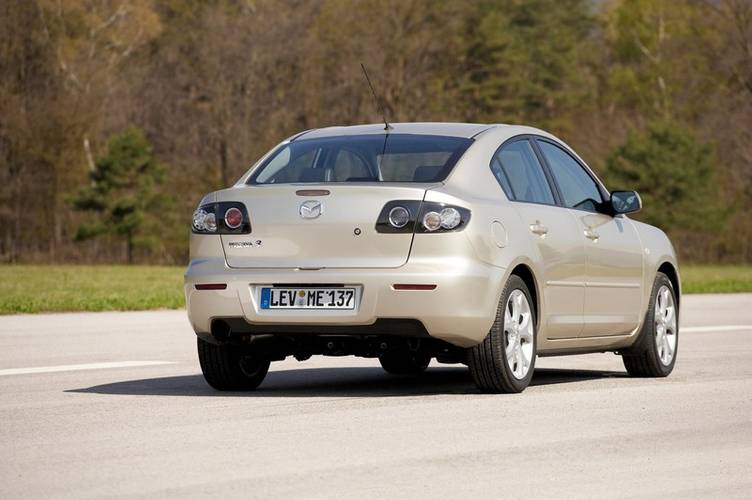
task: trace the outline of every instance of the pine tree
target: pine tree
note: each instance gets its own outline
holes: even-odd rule
[[[120,134],[114,136],[109,140],[106,154],[96,160],[95,167],[91,174],[91,185],[79,191],[73,202],[74,209],[95,214],[94,219],[79,226],[76,237],[78,241],[105,235],[114,235],[125,239],[128,264],[133,262],[134,246],[149,246],[153,238],[147,234],[142,234],[146,219],[158,209],[162,201],[156,189],[164,178],[164,167],[157,162],[152,153],[152,147],[140,129],[130,128]]]

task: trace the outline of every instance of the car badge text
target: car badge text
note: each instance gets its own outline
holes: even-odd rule
[[[227,244],[231,248],[250,248],[261,247],[262,243],[262,240],[257,240],[253,241],[232,241]]]

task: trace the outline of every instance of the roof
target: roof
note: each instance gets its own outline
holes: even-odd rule
[[[388,133],[403,134],[432,135],[471,138],[484,131],[497,126],[498,125],[466,123],[412,122],[410,123],[390,123],[391,128]],[[374,124],[347,126],[336,126],[310,130],[297,135],[291,140],[350,135],[382,134],[385,132],[383,123]]]

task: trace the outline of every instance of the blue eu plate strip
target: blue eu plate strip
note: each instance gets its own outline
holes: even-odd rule
[[[269,309],[271,290],[270,288],[262,288],[261,291],[261,306],[260,304],[261,309]]]

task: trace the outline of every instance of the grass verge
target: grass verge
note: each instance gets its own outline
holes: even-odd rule
[[[45,312],[54,311],[84,311],[139,310],[184,307],[184,301],[182,285],[184,268],[171,266],[90,266],[68,265],[53,266],[39,265],[1,265],[0,270],[0,314]]]
[[[68,265],[55,266],[35,265],[0,265],[0,314],[73,311],[141,310],[184,307],[184,301],[182,285],[184,268],[161,266],[90,266]],[[752,292],[752,266],[690,265],[681,266],[683,293],[715,293]]]
[[[731,293],[752,292],[752,266],[746,265],[685,265],[680,267],[683,293]]]

